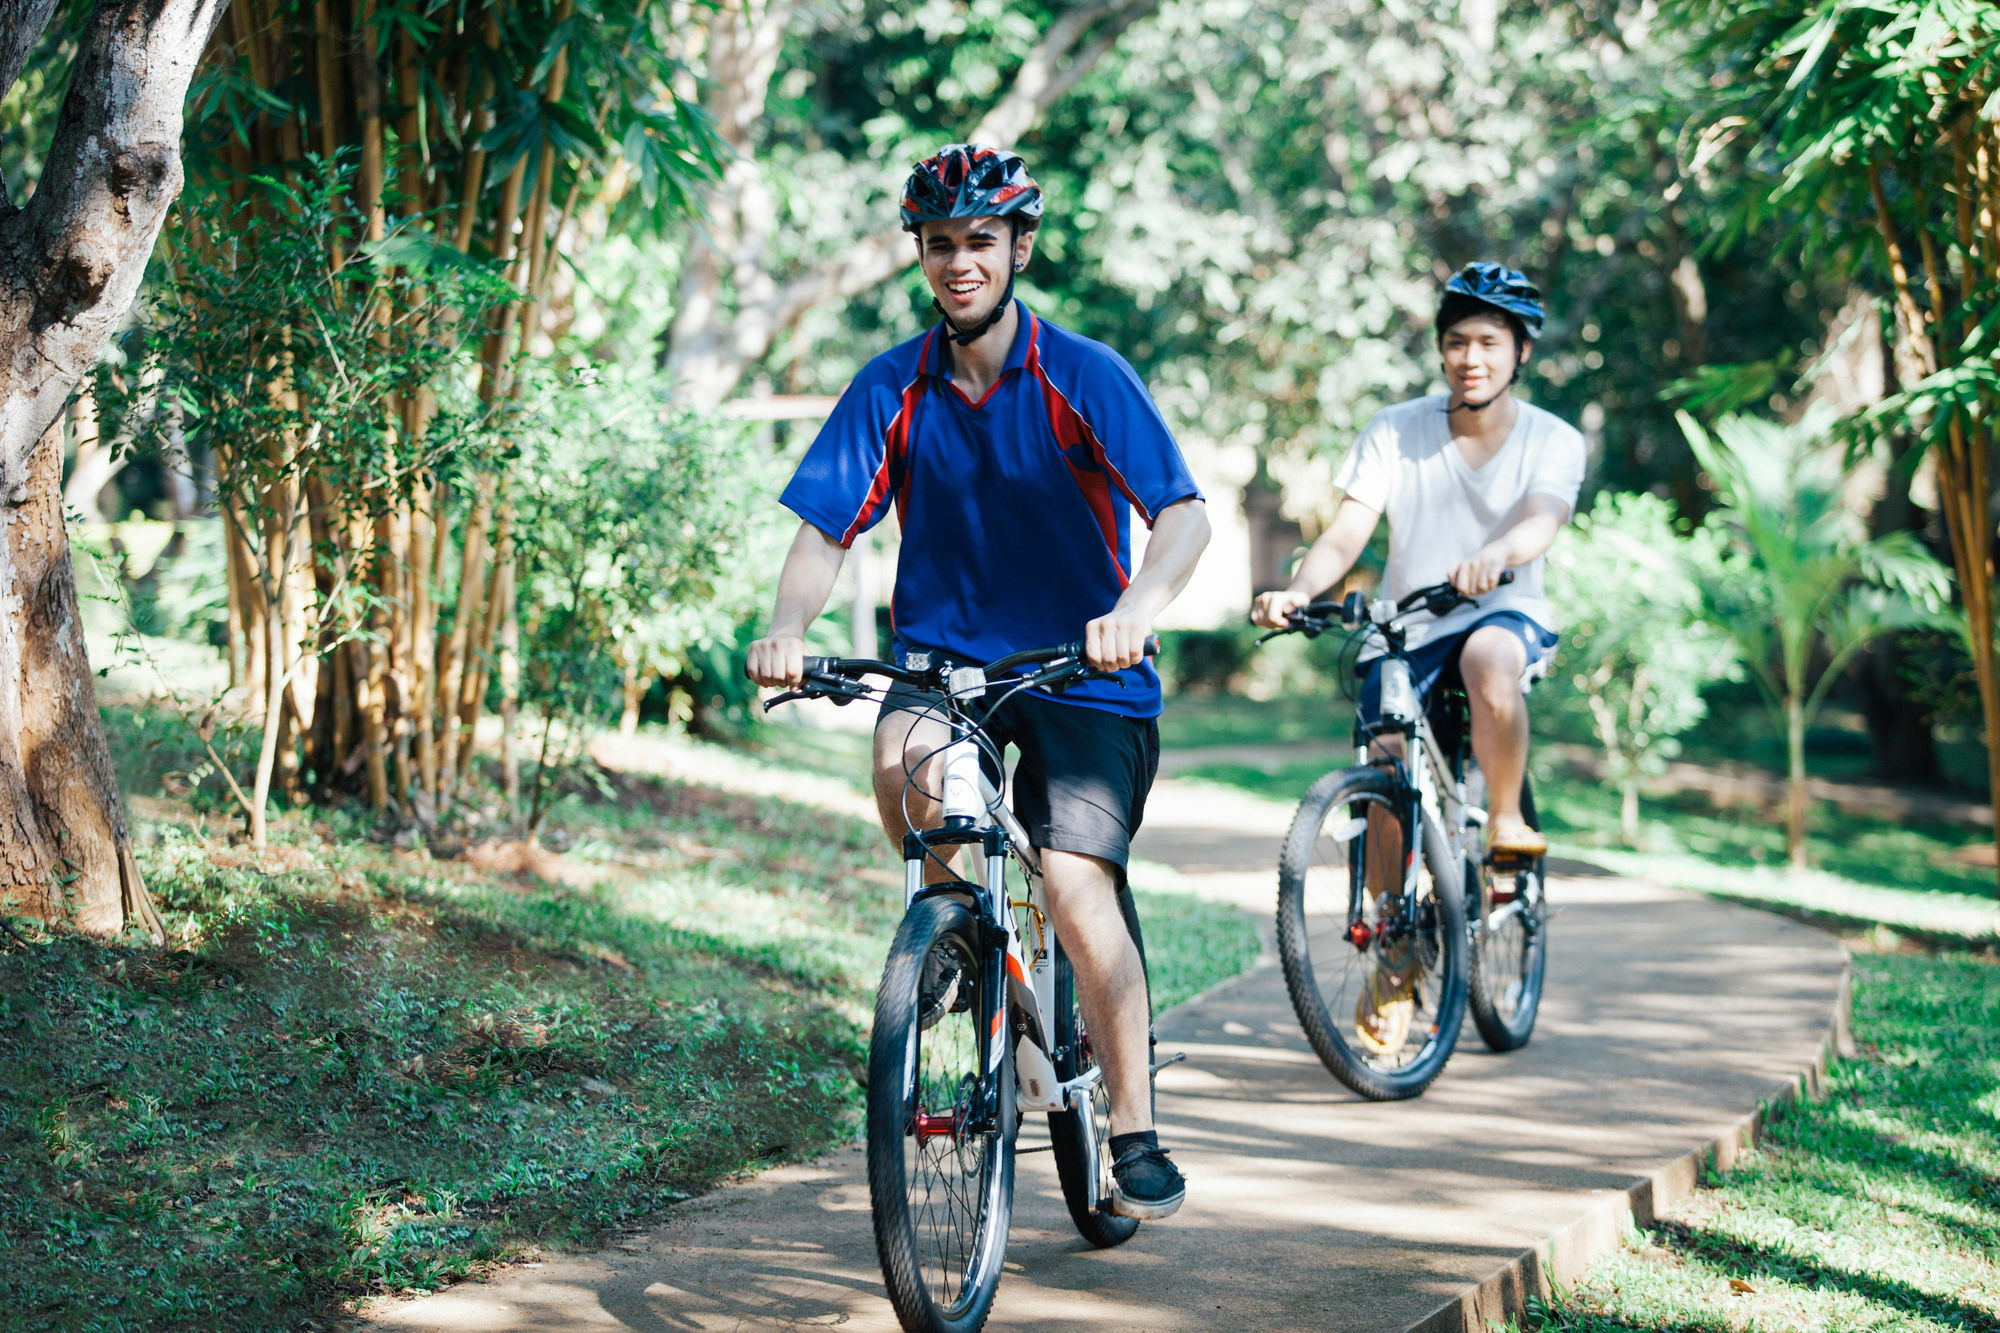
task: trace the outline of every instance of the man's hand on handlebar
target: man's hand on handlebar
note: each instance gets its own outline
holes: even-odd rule
[[[1490,545],[1457,564],[1450,572],[1449,581],[1459,592],[1469,597],[1478,597],[1490,592],[1502,582],[1502,576],[1507,568],[1506,552]]]
[[[1112,612],[1086,623],[1084,644],[1085,656],[1091,667],[1100,671],[1118,671],[1137,665],[1144,660],[1151,631],[1149,623],[1131,612],[1114,608]]]
[[[749,647],[746,660],[746,675],[760,686],[791,689],[798,689],[803,683],[805,648],[803,636],[772,634],[754,641]]]
[[[1299,608],[1308,604],[1313,599],[1303,594],[1295,593],[1287,589],[1262,593],[1254,601],[1251,614],[1253,624],[1266,629],[1284,629],[1289,627],[1291,615]]]

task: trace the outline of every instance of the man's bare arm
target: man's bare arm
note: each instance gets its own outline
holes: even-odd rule
[[[1252,622],[1267,628],[1284,628],[1289,613],[1314,599],[1343,580],[1365,548],[1379,520],[1380,512],[1350,497],[1344,498],[1331,524],[1310,547],[1286,589],[1259,595],[1252,609]]]
[[[1454,567],[1449,577],[1455,588],[1469,596],[1480,596],[1492,590],[1505,570],[1530,563],[1549,549],[1562,526],[1570,518],[1570,506],[1553,496],[1536,493],[1526,501],[1527,515],[1500,537]]]
[[[1138,664],[1144,657],[1143,646],[1159,613],[1185,588],[1210,538],[1211,528],[1203,500],[1188,499],[1167,507],[1156,516],[1141,567],[1110,612],[1088,623],[1085,629],[1086,656],[1100,670],[1121,670]]]
[[[780,577],[768,634],[749,645],[745,674],[762,686],[796,688],[802,683],[805,633],[808,627],[824,608],[844,562],[846,549],[810,523],[802,523],[787,554]]]

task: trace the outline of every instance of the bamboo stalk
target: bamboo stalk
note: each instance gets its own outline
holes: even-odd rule
[[[501,682],[501,768],[503,796],[512,817],[518,821],[520,812],[519,758],[516,731],[518,722],[520,677],[519,662],[520,637],[517,588],[517,559],[510,543],[505,565],[506,575],[503,597],[503,616],[500,632],[498,668]]]
[[[1937,471],[1941,505],[1945,510],[1981,702],[1989,764],[1990,797],[1995,818],[1996,837],[2000,837],[2000,671],[1996,671],[1992,590],[1992,526],[1986,517],[1991,492],[1984,446],[1970,449],[1956,412],[1947,426],[1947,446]],[[1928,375],[1938,371],[1937,349],[1925,336],[1877,165],[1869,165],[1869,181],[1876,208],[1877,223],[1888,257],[1897,300],[1910,324],[1910,335]],[[1942,317],[1941,288],[1932,247],[1926,246],[1927,279],[1935,313]],[[1996,866],[1996,891],[2000,891],[2000,866]]]
[[[329,165],[336,160],[341,141],[339,134],[340,83],[334,56],[335,37],[329,0],[314,0],[314,84],[319,114],[319,153]]]
[[[463,168],[458,210],[453,240],[460,253],[468,252],[476,217],[476,203],[483,185],[487,156],[485,150],[475,145],[493,126],[491,103],[494,90],[491,74],[482,68],[478,83],[478,105],[473,115],[467,138],[468,147]],[[499,50],[501,36],[498,3],[486,8],[483,32],[484,44],[491,50]]]
[[[462,783],[470,772],[475,746],[477,721],[483,705],[502,610],[508,594],[507,575],[513,554],[512,505],[502,501],[495,529],[492,569],[477,649],[470,657],[458,709],[459,720],[465,737],[459,757],[458,781]]]
[[[415,628],[419,648],[429,648],[429,660],[417,678],[417,699],[413,714],[420,791],[434,801],[438,775],[434,719],[442,652],[436,633],[437,609],[443,592],[434,585],[439,571],[443,570],[449,529],[447,505],[448,485],[439,481],[431,491],[427,518],[431,531],[431,547],[420,568],[425,609]]]
[[[457,603],[445,665],[440,670],[441,688],[438,702],[441,749],[439,757],[438,787],[434,794],[441,814],[457,767],[460,742],[458,724],[458,703],[472,631],[471,621],[478,611],[478,593],[484,582],[486,561],[485,538],[492,515],[491,482],[482,482],[467,526],[462,553]]]
[[[370,241],[380,240],[385,233],[386,220],[383,203],[386,161],[379,66],[379,32],[372,21],[377,0],[361,0],[356,26],[362,39],[353,63],[355,97],[361,120],[361,152],[358,175],[358,210],[367,217],[366,233]]]
[[[1904,315],[1912,345],[1927,375],[1935,373],[1938,367],[1934,347],[1926,331],[1924,319],[1915,301],[1908,269],[1897,236],[1878,164],[1871,163],[1868,168],[1868,178],[1877,213],[1878,228],[1884,242],[1898,308]]]

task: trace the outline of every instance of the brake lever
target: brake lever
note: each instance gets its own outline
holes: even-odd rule
[[[867,687],[843,677],[820,673],[807,675],[804,688],[783,692],[764,702],[763,707],[767,713],[777,705],[795,700],[822,698],[831,699],[835,705],[843,707],[857,700],[865,700],[872,697]]]

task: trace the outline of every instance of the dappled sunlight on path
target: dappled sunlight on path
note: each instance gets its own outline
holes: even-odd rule
[[[1366,1104],[1337,1085],[1307,1048],[1270,959],[1164,1018],[1161,1049],[1190,1055],[1160,1077],[1162,1136],[1190,1177],[1189,1205],[1117,1250],[1093,1251],[1077,1238],[1063,1209],[1049,1153],[1024,1154],[1007,1272],[989,1328],[1027,1330],[1079,1324],[1109,1330],[1404,1330],[1679,1156],[1722,1134],[1814,1061],[1828,1035],[1845,963],[1831,938],[1781,918],[1599,875],[1555,880],[1549,986],[1536,1039],[1510,1057],[1488,1055],[1468,1023],[1458,1055],[1432,1091],[1414,1103]],[[678,1208],[648,1235],[589,1257],[559,1260],[378,1314],[380,1326],[416,1330],[548,1330],[895,1329],[873,1254],[862,1151],[852,1146],[814,1164],[781,1169]],[[1185,886],[1268,913],[1275,883],[1270,867],[1288,811],[1254,800],[1242,806],[1163,782],[1141,855],[1177,867]],[[1040,1117],[1030,1117],[1021,1147],[1047,1142]]]

